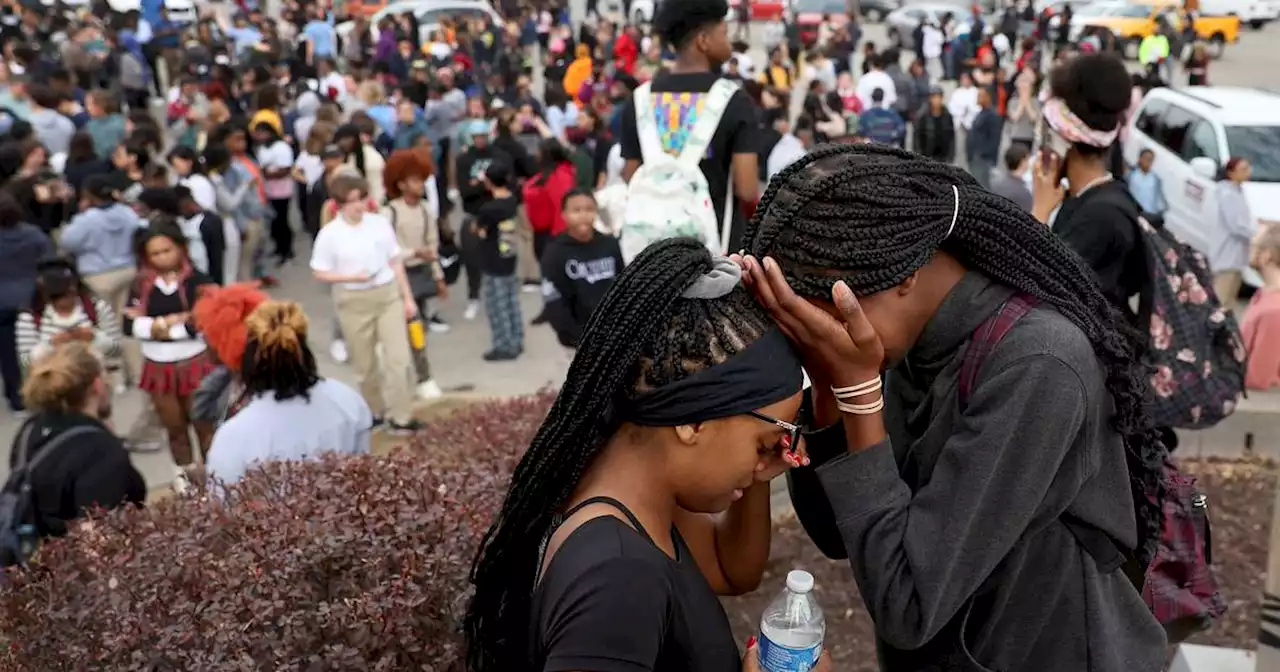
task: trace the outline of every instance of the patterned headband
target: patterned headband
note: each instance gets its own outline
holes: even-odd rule
[[[1110,131],[1100,131],[1091,128],[1069,109],[1065,102],[1061,98],[1050,97],[1043,103],[1042,113],[1047,123],[1056,133],[1072,143],[1077,143],[1099,148],[1108,148],[1117,140],[1120,128]]]

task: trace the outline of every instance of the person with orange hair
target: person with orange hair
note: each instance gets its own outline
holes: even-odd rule
[[[439,261],[440,230],[438,212],[432,212],[427,199],[427,181],[435,173],[429,146],[413,149],[397,150],[390,155],[383,173],[384,185],[389,200],[382,213],[391,224],[402,252],[406,275],[415,301],[419,306],[419,314],[425,316],[430,314],[426,303],[432,298],[447,298],[448,290],[443,268]],[[439,398],[443,393],[432,377],[424,346],[414,350],[414,361],[418,384],[417,391],[420,398]]]
[[[261,291],[256,283],[237,283],[224,287],[208,286],[193,309],[194,321],[220,366],[205,376],[192,398],[192,419],[220,425],[242,408],[245,402],[239,379],[243,354],[248,336],[246,319],[260,305],[269,299],[268,295]]]
[[[246,338],[240,360],[240,378],[247,404],[216,431],[206,464],[207,475],[226,485],[239,480],[254,462],[315,458],[325,452],[360,454],[369,452],[374,415],[358,391],[338,381],[320,377],[314,355],[307,344],[308,321],[300,305],[294,302],[268,300],[259,306],[245,319]]]

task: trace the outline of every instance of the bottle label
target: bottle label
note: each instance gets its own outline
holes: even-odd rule
[[[762,633],[759,637],[758,651],[761,667],[768,672],[809,672],[816,664],[822,650],[821,642],[805,648],[792,648],[774,642]]]

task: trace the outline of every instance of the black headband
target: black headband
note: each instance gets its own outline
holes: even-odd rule
[[[801,391],[803,379],[801,362],[783,333],[774,327],[752,344],[723,362],[697,372],[681,380],[644,393],[632,400],[625,416],[627,420],[643,426],[672,426],[697,423],[742,414],[783,400]]]

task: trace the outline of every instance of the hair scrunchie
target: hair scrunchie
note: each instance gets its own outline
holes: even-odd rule
[[[737,286],[741,279],[741,268],[734,262],[727,257],[717,255],[712,258],[713,267],[710,271],[695,280],[692,285],[682,293],[682,298],[695,299],[716,299],[727,295]]]

